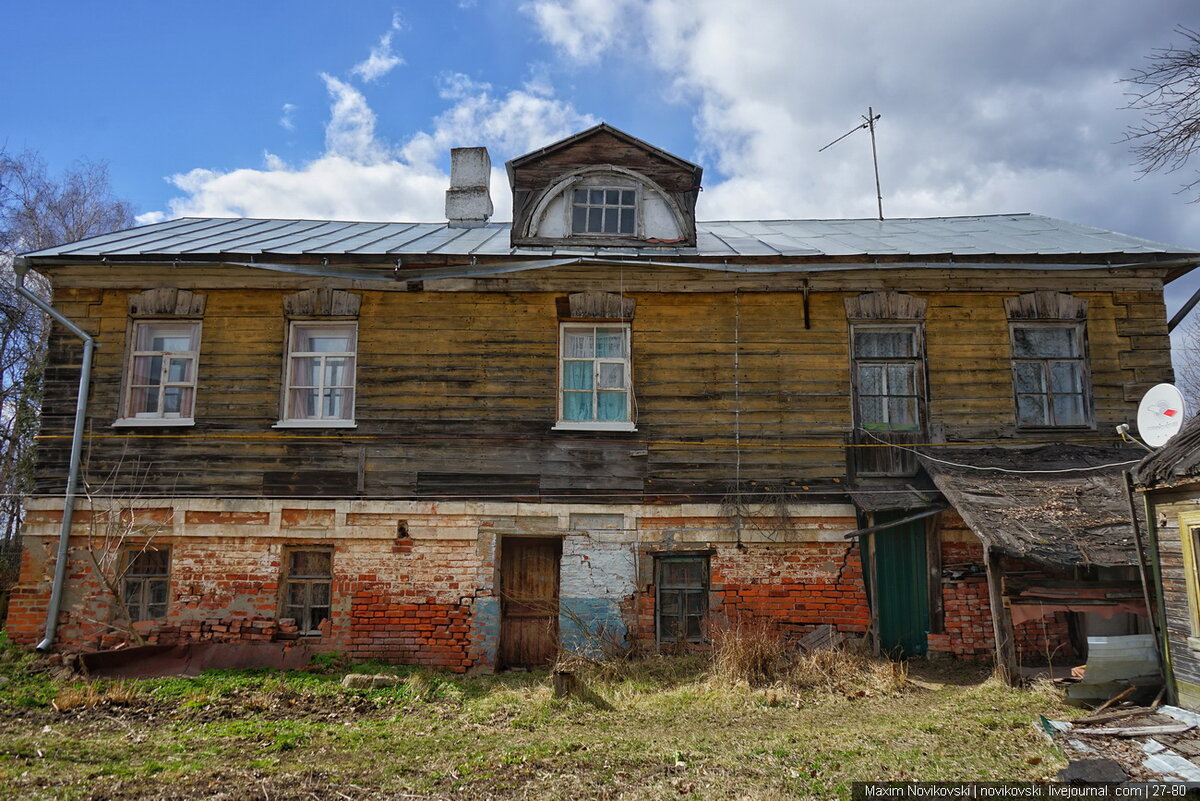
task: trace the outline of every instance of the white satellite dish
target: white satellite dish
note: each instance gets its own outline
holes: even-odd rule
[[[1164,444],[1179,431],[1185,418],[1184,398],[1174,385],[1167,383],[1161,383],[1148,390],[1140,402],[1137,417],[1138,432],[1149,446],[1158,447]]]

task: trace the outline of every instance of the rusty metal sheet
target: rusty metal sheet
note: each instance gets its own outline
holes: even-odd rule
[[[176,645],[148,645],[85,654],[80,658],[90,676],[114,678],[147,678],[165,676],[195,676],[207,670],[222,669],[270,668],[284,670],[298,670],[308,665],[312,654],[306,645],[289,642],[261,642],[227,643],[201,642]]]

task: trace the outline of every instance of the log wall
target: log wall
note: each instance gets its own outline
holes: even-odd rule
[[[867,291],[896,290],[924,299],[930,436],[934,441],[1111,440],[1114,425],[1132,420],[1141,391],[1172,376],[1160,275],[1117,271],[1072,272],[913,270],[738,276],[679,268],[541,270],[483,279],[425,282],[424,291],[383,291],[374,283],[339,285],[360,296],[356,429],[272,429],[279,416],[286,325],[284,298],[297,290],[340,283],[253,271],[71,266],[55,273],[57,307],[97,337],[85,460],[88,483],[119,494],[236,497],[264,496],[578,498],[630,501],[720,496],[740,476],[743,489],[769,497],[780,492],[838,491],[846,476],[844,438],[852,423],[846,299]],[[1094,431],[1022,432],[1015,428],[1005,300],[1035,289],[1069,291],[1088,302],[1087,334],[1096,418]],[[585,290],[621,291],[637,301],[632,326],[632,365],[638,416],[636,432],[555,431],[558,309],[566,294]],[[205,297],[194,427],[116,429],[131,296],[161,286],[185,287]],[[57,327],[52,338],[38,468],[38,494],[63,491],[81,347]]]

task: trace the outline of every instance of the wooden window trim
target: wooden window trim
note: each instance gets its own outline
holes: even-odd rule
[[[165,619],[169,614],[171,595],[170,588],[171,556],[170,547],[151,547],[147,545],[127,545],[122,549],[121,560],[120,590],[122,594],[122,600],[131,622]],[[142,554],[147,552],[161,552],[166,554],[166,563],[162,572],[134,572],[134,561]],[[152,603],[149,597],[153,584],[164,584],[164,597],[162,614],[150,614],[150,608],[161,604]],[[130,600],[130,586],[136,582],[138,586],[136,599]]]
[[[196,407],[198,400],[198,380],[203,329],[203,319],[182,317],[142,316],[130,316],[126,332],[126,346],[122,371],[122,385],[118,418],[112,423],[112,427],[181,427],[194,426]],[[160,368],[158,401],[159,413],[132,413],[135,365],[138,358],[145,358],[159,353],[165,359]],[[137,340],[142,327],[155,326],[183,326],[194,327],[195,350],[187,351],[153,351],[137,349]],[[170,386],[191,389],[191,402],[190,415],[171,417],[163,410],[163,390]],[[170,358],[188,358],[191,362],[191,382],[166,381],[166,373],[169,368]]]
[[[628,321],[605,320],[593,322],[567,321],[560,322],[559,331],[556,390],[557,402],[557,421],[551,430],[606,431],[636,431],[636,406],[632,366],[632,334],[631,325]],[[585,361],[581,359],[568,359],[565,352],[567,332],[571,329],[590,329],[594,331],[599,328],[618,328],[623,331],[625,357],[621,359],[592,357],[593,369],[592,402],[593,418],[598,414],[599,368],[601,363],[623,363],[623,379],[625,386],[627,420],[565,420],[565,377],[564,362],[569,361]]]
[[[333,547],[326,545],[294,545],[285,547],[283,553],[280,604],[280,618],[294,618],[301,636],[310,637],[321,636],[320,623],[332,619],[333,599]],[[327,575],[293,575],[291,568],[293,554],[306,552],[315,552],[329,554],[329,571]],[[295,605],[290,603],[291,588],[292,584],[303,584],[306,588],[301,617],[294,616],[290,611]],[[316,584],[328,585],[327,593],[328,605],[312,604],[311,587]],[[326,609],[326,615],[315,626],[311,625],[313,606]]]
[[[280,404],[280,418],[272,428],[357,428],[356,418],[358,361],[358,318],[336,317],[288,317],[285,334],[282,390]],[[293,417],[291,407],[295,358],[319,357],[323,360],[330,356],[350,359],[348,383],[339,385],[334,388],[349,389],[348,417],[330,417],[320,416],[313,418]],[[298,327],[350,327],[353,331],[353,346],[349,351],[341,352],[292,351],[294,334]],[[324,369],[320,369],[319,388],[324,389]]]
[[[1014,319],[1009,321],[1009,337],[1013,410],[1016,430],[1021,431],[1095,430],[1094,394],[1090,364],[1086,320]],[[1051,362],[1068,362],[1080,364],[1081,370],[1082,395],[1084,422],[1061,424],[1046,422],[1035,424],[1023,424],[1020,419],[1019,402],[1019,388],[1017,371],[1018,364],[1037,363],[1043,365],[1043,376]],[[1016,330],[1029,328],[1068,329],[1075,332],[1080,355],[1076,357],[1044,358],[1015,357],[1014,348]],[[1049,379],[1047,375],[1047,407],[1052,417],[1053,413],[1052,393],[1049,388]]]

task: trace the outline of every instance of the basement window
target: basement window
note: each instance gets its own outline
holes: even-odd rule
[[[169,593],[169,550],[138,547],[125,549],[121,584],[122,597],[130,622],[135,622],[166,617]]]
[[[127,368],[123,414],[117,425],[189,425],[193,422],[200,326],[198,321],[160,321],[136,321],[133,325]]]
[[[681,642],[690,643],[701,643],[705,641],[705,624],[708,608],[709,563],[706,556],[661,556],[656,559],[656,627],[658,643],[665,644]]]
[[[284,594],[283,617],[294,618],[301,635],[320,635],[320,624],[330,617],[331,586],[332,582],[331,565],[332,550],[326,548],[294,548],[286,552],[286,574],[284,582]]]

